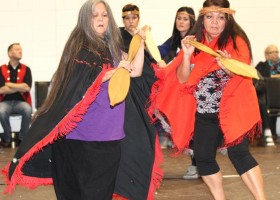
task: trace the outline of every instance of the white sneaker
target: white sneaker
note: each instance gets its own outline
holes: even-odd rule
[[[168,138],[167,137],[163,139],[165,140],[161,143],[161,149],[167,149],[168,145]]]
[[[190,165],[187,169],[186,173],[183,175],[183,179],[189,180],[190,179],[196,179],[200,178],[200,176],[197,170],[197,167],[192,165]]]
[[[266,137],[266,141],[267,143],[271,143],[274,142],[272,137]]]
[[[227,148],[223,147],[224,148],[218,148],[217,151],[218,152],[222,154],[223,155],[227,155]]]
[[[264,132],[265,146],[275,146],[275,145],[274,141],[272,137],[272,133],[270,129],[265,129]]]
[[[265,142],[266,142],[265,146],[275,146],[275,144],[273,138],[270,136],[271,137],[267,136],[265,138]]]

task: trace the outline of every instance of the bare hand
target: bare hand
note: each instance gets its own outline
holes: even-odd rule
[[[188,37],[187,35],[184,39],[183,38],[181,42],[182,48],[183,50],[185,55],[190,56],[191,56],[192,52],[193,53],[195,49],[195,47],[191,45],[186,41],[191,40],[196,40],[195,36],[193,35],[189,35]]]
[[[216,57],[216,59],[218,66],[228,74],[228,75],[233,76],[235,75],[229,70],[221,63],[221,59],[227,58],[231,58],[231,56],[226,50],[222,51],[221,50],[217,50],[217,52],[223,57]]]
[[[217,50],[217,51],[222,57],[223,58],[231,58],[231,56],[226,50],[222,51],[221,50]],[[225,70],[226,68],[225,67],[221,62],[221,58],[220,57],[216,57],[216,60],[219,67],[220,65],[221,69]]]
[[[132,69],[133,71],[133,66],[132,66],[130,61],[125,60],[121,60],[118,66],[119,67],[120,67],[127,69],[131,74]]]
[[[163,60],[161,60],[157,63],[160,68],[165,68],[167,65],[165,61]]]
[[[135,29],[134,34],[138,34],[143,40],[146,40],[146,35],[145,31],[148,30],[152,29],[149,27],[151,26],[144,25],[146,26],[144,26],[140,29]]]

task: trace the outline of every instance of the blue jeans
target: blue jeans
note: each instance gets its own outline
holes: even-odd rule
[[[31,120],[32,110],[31,106],[27,103],[23,101],[17,101],[11,100],[13,101],[4,101],[0,102],[0,121],[4,131],[3,135],[3,139],[7,142],[11,142],[11,127],[9,119],[10,115],[14,114],[18,114],[22,116],[21,127],[19,135],[19,140],[22,140],[26,134],[29,128]]]

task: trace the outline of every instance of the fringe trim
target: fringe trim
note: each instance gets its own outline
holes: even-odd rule
[[[189,85],[186,84],[182,85],[180,89],[182,93],[194,94],[193,93],[196,87],[196,85]]]
[[[10,181],[8,177],[9,177],[8,173],[10,165],[10,163],[7,164],[7,165],[2,168],[1,172],[4,176],[4,182],[8,184],[9,184]]]
[[[194,132],[192,132],[189,139],[186,143],[185,147],[180,149],[179,150],[178,146],[173,146],[172,150],[169,155],[170,157],[175,158],[185,153],[190,153],[188,152],[193,151],[190,147],[190,142],[193,138],[194,134]],[[170,140],[172,141],[173,145],[175,145],[173,141],[172,135],[171,134]]]
[[[234,146],[240,143],[244,140],[245,137],[249,137],[248,138],[251,143],[253,141],[255,136],[258,137],[260,137],[262,133],[262,122],[261,120],[255,124],[251,129],[238,138],[232,142],[227,143],[227,139],[225,136],[225,144],[220,148],[226,148]]]
[[[164,74],[163,70],[160,70],[157,64],[152,63],[151,65],[155,72],[155,74],[158,79],[159,80],[155,81],[151,89],[151,92],[149,98],[147,102],[148,107],[147,112],[150,117],[152,123],[153,123],[157,120],[157,116],[154,115],[155,111],[156,109],[157,111],[157,100],[156,102],[158,92],[163,88],[164,84]]]
[[[164,79],[165,73],[165,72],[164,68],[160,68],[157,64],[153,63],[151,63],[151,67],[152,67],[155,73],[155,76],[159,79]]]
[[[16,184],[20,184],[24,186],[29,188],[33,188],[41,184],[41,183],[46,184],[51,184],[51,177],[49,180],[48,178],[44,179],[35,177],[30,177],[24,176],[21,170],[26,162],[35,154],[39,152],[45,146],[52,143],[56,140],[66,135],[74,129],[83,118],[83,116],[87,111],[89,107],[96,97],[100,90],[100,86],[102,82],[102,79],[105,73],[109,70],[107,65],[103,65],[103,71],[99,75],[95,81],[88,89],[85,94],[83,99],[74,106],[67,114],[56,126],[52,131],[41,140],[32,147],[24,156],[20,158],[17,166],[14,171],[13,175],[8,183],[7,188],[2,192],[5,194],[9,193],[11,194],[15,188]],[[7,179],[8,172],[7,170],[6,175]]]
[[[163,69],[159,68],[158,65],[152,63],[151,65],[153,68],[158,79],[153,85],[151,89],[151,93],[149,97],[148,102],[149,105],[147,109],[147,112],[151,120],[151,123],[155,123],[159,118],[157,117],[160,115],[156,115],[157,111],[161,116],[163,112],[164,113],[158,106],[157,98],[158,100],[158,95],[161,91],[165,89],[165,80],[170,73],[174,73],[176,63],[180,61],[180,57],[177,57],[175,62],[170,64],[167,68],[163,68]],[[188,85],[184,84],[180,86],[180,92],[185,93],[192,93],[196,86],[194,85]],[[185,151],[185,148],[181,149],[180,149],[175,146],[172,153],[171,152],[171,157],[177,157]],[[169,120],[169,125],[171,128],[171,133],[172,131],[172,125],[170,121]],[[186,146],[186,148],[188,148],[189,142],[188,142]],[[171,140],[172,138],[172,132],[171,134]]]
[[[42,178],[26,176],[22,174],[22,178],[17,180],[17,184],[27,188],[30,189],[34,189],[39,186],[42,185],[52,185],[53,183],[53,182],[52,178]],[[8,173],[10,165],[10,163],[8,163],[2,170],[2,174],[3,174],[5,178],[5,182],[9,184],[10,184],[10,180],[8,178]]]
[[[155,156],[153,168],[152,173],[151,181],[147,200],[154,200],[154,195],[157,189],[159,189],[163,179],[164,174],[162,169],[160,167],[164,160],[162,151],[160,145],[159,140],[158,133],[156,133],[155,148]]]
[[[127,198],[125,198],[119,195],[114,193],[112,197],[112,200],[130,200]]]
[[[152,123],[154,123],[157,119],[157,118],[154,114],[157,109],[157,101],[156,101],[158,93],[164,89],[165,84],[165,80],[169,74],[174,73],[181,62],[183,58],[183,51],[180,51],[173,61],[170,63],[164,68],[160,68],[157,64],[153,63],[151,63],[151,67],[152,67],[155,73],[155,75],[158,79],[153,85],[151,89],[151,93],[149,98],[147,102],[148,107],[147,112],[151,119]]]

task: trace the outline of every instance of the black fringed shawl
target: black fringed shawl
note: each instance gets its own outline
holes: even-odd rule
[[[83,47],[75,60],[74,68],[69,82],[65,84],[65,88],[59,92],[59,97],[47,112],[36,118],[36,119],[32,124],[28,132],[17,151],[11,163],[6,166],[2,171],[7,176],[8,188],[3,192],[9,192],[10,194],[17,184],[30,188],[34,188],[40,185],[52,184],[51,171],[51,144],[55,142],[59,138],[63,137],[73,130],[82,119],[88,108],[95,99],[100,89],[100,85],[105,72],[108,70],[112,63],[110,54],[107,52],[98,53],[89,51],[86,47]]]

